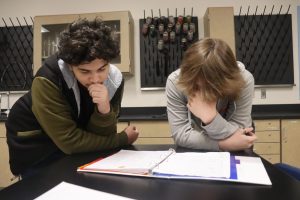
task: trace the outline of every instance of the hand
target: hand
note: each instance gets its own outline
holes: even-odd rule
[[[132,144],[133,143],[137,140],[139,133],[135,126],[130,125],[124,130],[127,135],[128,139],[128,144]]]
[[[243,150],[251,147],[252,145],[253,147],[254,142],[257,138],[257,137],[253,132],[252,133],[253,129],[251,126],[250,128],[238,129],[234,134],[227,138],[219,141],[219,146],[221,150],[228,151],[232,151]]]
[[[97,83],[98,84],[93,84],[88,87],[88,89],[90,96],[91,96],[94,103],[97,104],[98,111],[103,114],[109,113],[110,112],[110,108],[109,95],[108,91],[105,85]]]
[[[195,93],[197,94],[193,97],[189,98],[187,106],[190,111],[197,117],[201,119],[201,120],[204,124],[208,124],[214,119],[217,114],[217,111],[216,106],[217,102],[216,101],[208,102],[203,100],[200,93]]]

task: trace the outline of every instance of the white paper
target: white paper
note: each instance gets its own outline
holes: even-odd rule
[[[258,184],[268,185],[272,185],[271,181],[261,160],[259,157],[235,156],[234,157],[237,162],[231,163],[230,152],[209,152],[205,153],[195,152],[177,153],[173,150],[165,151],[139,151],[123,150],[116,154],[95,162],[78,168],[77,170],[80,171],[98,173],[115,174],[135,176],[160,178],[177,179],[199,179],[214,180],[238,182]],[[140,170],[136,167],[139,167],[145,171],[152,169],[152,173],[135,173]],[[231,172],[231,167],[235,168],[237,169]],[[132,171],[130,173],[130,166]],[[111,170],[113,169],[120,169],[118,170]],[[112,169],[107,169],[109,167]]]
[[[117,153],[89,165],[84,168],[86,170],[92,169],[100,171],[105,171],[133,173],[141,174],[145,173],[149,173],[149,170],[151,170],[173,152],[174,151],[168,150],[170,151],[138,151],[126,150],[122,150]]]
[[[164,174],[176,175],[185,176],[194,176],[209,177],[213,177],[230,178],[230,152],[212,152],[202,153],[188,152],[186,153],[179,153],[173,154],[166,159],[166,160],[153,170],[153,173]]]
[[[268,185],[272,185],[272,184],[261,160],[259,157],[251,157],[239,156],[235,156],[235,159],[240,161],[240,163],[236,164],[237,170],[237,175],[238,179],[240,182],[251,183],[261,184]]]
[[[128,198],[117,195],[112,194],[95,190],[76,185],[64,182],[62,182],[56,186],[40,196],[35,199],[38,200],[64,200],[68,199],[77,200],[87,199],[96,200],[129,200],[132,198]]]

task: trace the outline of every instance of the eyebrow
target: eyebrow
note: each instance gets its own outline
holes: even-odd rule
[[[108,62],[98,68],[98,70],[108,65],[110,63]],[[91,71],[89,70],[78,67],[79,70],[86,71]]]
[[[98,68],[100,69],[108,65],[110,63],[108,62],[103,65]]]

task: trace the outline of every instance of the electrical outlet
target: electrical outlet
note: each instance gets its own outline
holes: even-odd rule
[[[261,99],[266,99],[266,89],[261,89]]]

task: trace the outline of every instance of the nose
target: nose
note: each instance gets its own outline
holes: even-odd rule
[[[101,82],[101,78],[100,78],[99,74],[95,73],[93,73],[90,78],[91,83],[93,84],[100,83]]]

